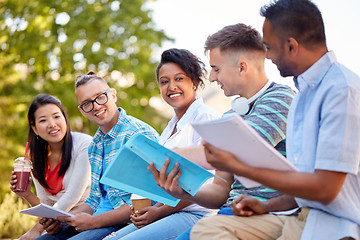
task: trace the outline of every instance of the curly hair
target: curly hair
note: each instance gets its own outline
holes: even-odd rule
[[[206,74],[205,64],[197,57],[189,51],[185,49],[172,48],[167,50],[162,53],[160,62],[156,69],[156,77],[159,82],[159,71],[162,66],[167,63],[173,63],[179,66],[192,81],[197,88],[200,84],[200,87],[204,87],[203,79]]]

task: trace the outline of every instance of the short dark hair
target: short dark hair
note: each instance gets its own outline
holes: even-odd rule
[[[29,129],[28,138],[30,150],[30,159],[32,162],[33,168],[32,172],[34,176],[42,186],[46,189],[50,189],[46,181],[45,172],[46,160],[48,156],[48,142],[43,139],[39,136],[38,137],[31,126],[36,126],[35,119],[35,112],[42,106],[49,104],[53,104],[57,106],[61,111],[64,117],[67,127],[62,150],[62,158],[59,173],[59,177],[64,175],[69,167],[70,166],[72,149],[72,138],[70,126],[69,118],[66,112],[59,99],[51,95],[45,94],[38,94],[33,101],[30,106],[28,112],[28,119]]]
[[[237,23],[239,24],[230,25],[223,28],[217,32],[209,36],[208,37],[205,43],[205,52],[215,48],[219,47],[222,52],[230,50],[231,51],[254,51],[267,52],[261,36],[259,32],[255,29],[250,26],[241,23]]]
[[[84,75],[80,75],[76,76],[75,81],[75,89],[79,87],[80,86],[84,85],[89,82],[94,80],[98,80],[102,81],[107,84],[105,80],[101,77],[97,75],[96,74],[94,71],[89,71],[88,73]]]
[[[305,46],[315,44],[326,44],[324,25],[321,13],[317,6],[309,0],[278,0],[262,7],[260,11],[261,16],[265,17],[271,24],[272,28],[279,33],[282,40],[292,37]]]
[[[206,73],[205,64],[196,56],[189,51],[185,49],[172,48],[167,50],[162,53],[160,62],[156,69],[156,77],[159,82],[159,71],[162,66],[167,63],[173,63],[179,66],[192,81],[197,88],[198,86],[203,87],[204,85],[203,79]]]

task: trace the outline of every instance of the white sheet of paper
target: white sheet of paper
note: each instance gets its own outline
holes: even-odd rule
[[[21,213],[39,217],[54,218],[58,216],[70,216],[70,217],[74,216],[74,215],[55,208],[51,206],[41,203],[40,204],[30,208],[18,211]]]
[[[250,126],[238,115],[233,115],[219,119],[200,123],[192,124],[194,128],[204,140],[218,148],[229,152],[235,155],[239,159],[250,166],[289,171],[297,171],[297,168],[292,164],[272,146],[268,143]],[[239,181],[247,187],[252,187],[259,186],[260,184],[250,179],[238,176]]]
[[[208,170],[214,170],[215,168],[206,161],[206,158],[203,145],[196,145],[198,146],[185,147],[179,148],[175,148],[171,149],[171,150],[185,158]]]

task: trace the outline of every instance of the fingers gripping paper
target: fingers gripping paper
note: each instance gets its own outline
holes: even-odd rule
[[[54,218],[60,216],[71,216],[69,217],[75,216],[71,214],[55,208],[47,205],[43,203],[39,203],[41,204],[35,206],[28,209],[18,211],[21,213],[39,217],[52,218]]]
[[[167,174],[172,170],[177,161],[180,165],[180,169],[182,169],[182,174],[178,181],[178,185],[191,195],[195,195],[203,183],[214,175],[205,169],[186,159],[166,148],[142,135],[138,134],[131,137],[127,143],[120,149],[115,158],[108,166],[100,182],[125,191],[143,196],[170,206],[176,206],[180,200],[173,197],[160,187],[156,183],[152,174],[147,168],[150,162],[153,162],[157,170],[160,171],[166,159],[170,159],[170,163]]]
[[[218,148],[230,152],[246,164],[254,167],[258,167],[289,171],[297,171],[297,168],[293,165],[273,147],[257,134],[257,132],[251,127],[238,115],[231,115],[233,116],[226,117],[216,120],[194,124],[192,124],[193,127],[203,139]],[[259,186],[260,184],[250,179],[238,176],[239,181],[247,188],[252,187]]]

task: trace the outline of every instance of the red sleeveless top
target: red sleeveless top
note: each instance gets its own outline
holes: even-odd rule
[[[56,167],[52,170],[50,170],[50,167],[47,160],[46,162],[45,175],[45,179],[50,189],[47,189],[48,192],[54,195],[61,191],[63,186],[62,182],[63,182],[64,175],[60,177],[58,177],[58,175],[60,168],[61,160],[60,160]]]

